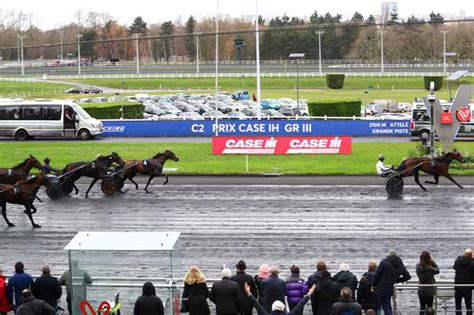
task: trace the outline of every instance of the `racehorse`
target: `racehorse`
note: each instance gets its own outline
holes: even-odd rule
[[[21,163],[9,169],[0,168],[0,183],[13,184],[20,180],[26,179],[28,175],[32,168],[36,168],[41,170],[42,166],[40,162],[36,158],[30,154],[28,158]]]
[[[62,174],[71,173],[65,176],[62,184],[64,185],[66,189],[65,193],[67,194],[71,192],[73,187],[77,195],[79,191],[75,184],[75,183],[80,177],[84,176],[89,177],[93,179],[86,193],[85,197],[88,198],[88,194],[95,183],[106,175],[110,166],[114,163],[118,164],[121,168],[124,164],[124,162],[120,156],[116,152],[112,152],[112,154],[105,156],[99,156],[91,162],[78,162],[70,163],[62,170]]]
[[[453,152],[449,152],[433,159],[430,157],[416,157],[405,159],[400,165],[397,171],[401,171],[402,177],[405,177],[413,175],[417,184],[425,191],[426,191],[425,187],[419,182],[419,171],[423,171],[423,172],[434,176],[435,181],[424,181],[428,184],[438,184],[440,175],[448,179],[462,189],[464,188],[455,181],[449,173],[449,166],[453,159],[463,164],[464,159],[460,152],[455,151]]]
[[[41,186],[47,183],[48,177],[43,174],[33,175],[29,178],[18,182],[14,184],[0,184],[0,202],[2,206],[2,214],[9,227],[16,226],[8,220],[6,213],[6,205],[7,203],[23,205],[26,209],[24,211],[32,223],[33,228],[37,228],[41,227],[40,225],[35,223],[32,216],[37,210],[33,203],[36,197],[36,195]]]
[[[165,176],[165,181],[163,185],[166,185],[168,182],[168,176],[162,173],[165,162],[169,159],[175,161],[179,161],[179,159],[171,150],[167,150],[162,153],[158,153],[150,159],[142,161],[136,160],[132,160],[126,161],[123,167],[124,170],[122,176],[123,182],[127,179],[135,184],[136,189],[138,189],[138,185],[133,179],[136,174],[140,174],[149,175],[147,183],[144,190],[148,193],[148,187],[154,177],[159,176]]]

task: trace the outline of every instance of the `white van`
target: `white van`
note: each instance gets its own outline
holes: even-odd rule
[[[102,134],[103,130],[103,126],[102,122],[92,117],[81,107],[76,103],[72,101],[56,100],[36,100],[32,101],[17,99],[0,99],[0,136],[5,136],[14,137],[18,140],[24,140],[35,137],[52,137],[75,138],[86,140]]]

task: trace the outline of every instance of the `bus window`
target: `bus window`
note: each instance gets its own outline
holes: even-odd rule
[[[22,116],[22,120],[40,120],[42,119],[41,110],[42,108],[39,106],[24,106],[22,107],[23,111]]]
[[[20,118],[20,108],[17,106],[1,106],[0,109],[0,120],[19,120]]]
[[[59,105],[44,105],[42,106],[43,110],[42,112],[43,118],[43,120],[60,120],[61,118],[61,106]]]

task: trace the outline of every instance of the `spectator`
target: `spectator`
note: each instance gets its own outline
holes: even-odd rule
[[[62,293],[62,289],[56,277],[52,276],[51,275],[49,266],[46,265],[42,267],[42,275],[38,278],[36,280],[33,285],[32,290],[33,295],[38,299],[42,300],[49,304],[55,309],[57,309],[57,300],[61,297]]]
[[[6,280],[5,276],[3,276],[3,271],[1,267],[0,268],[0,315],[5,315],[10,311],[12,310],[9,299],[8,298]]]
[[[474,279],[474,264],[471,249],[466,249],[463,256],[459,256],[455,261],[453,268],[455,269],[455,284],[468,284],[473,283]],[[468,315],[472,314],[472,287],[455,287],[455,299],[456,315],[462,315],[462,300],[464,299]]]
[[[134,315],[164,315],[164,309],[162,301],[157,295],[156,297],[156,291],[154,285],[150,282],[145,282],[142,289],[142,294],[136,301],[134,307]]]
[[[350,287],[345,287],[341,289],[340,295],[341,295],[340,301],[332,305],[331,310],[331,315],[343,315],[347,314],[354,315],[362,315],[362,309],[361,305],[352,299],[352,291]]]
[[[86,286],[92,284],[93,280],[87,272],[79,268],[79,262],[76,260],[72,260],[71,265],[71,269],[75,278],[80,278],[82,274],[82,284],[75,282],[75,291],[74,291],[76,303],[75,303],[77,310],[79,307],[78,301],[87,300],[86,290]],[[59,283],[66,286],[66,300],[69,314],[72,314],[72,300],[70,282],[71,279],[70,274],[70,270],[68,269],[63,273],[59,279]],[[79,287],[82,287],[82,290],[79,290]]]
[[[242,303],[242,307],[239,314],[246,315],[251,315],[252,313],[253,306],[251,302],[247,297],[245,290],[245,284],[247,283],[250,287],[252,293],[254,297],[257,297],[257,291],[253,277],[245,273],[247,267],[245,261],[241,260],[236,264],[237,273],[229,279],[233,281],[237,282],[239,286],[240,292],[240,296]]]
[[[270,274],[270,266],[266,264],[262,264],[259,268],[259,273],[254,278],[258,293],[258,302],[263,305],[263,296],[264,298],[263,292],[262,283],[264,280],[269,278]]]
[[[377,315],[377,312],[372,309],[370,309],[366,311],[366,315]]]
[[[286,289],[286,285],[284,280],[278,278],[279,270],[278,266],[272,266],[270,272],[271,273],[268,279],[264,280],[262,283],[264,299],[263,300],[263,306],[267,312],[271,312],[273,302],[278,300],[285,304]]]
[[[368,272],[364,273],[360,281],[357,293],[357,299],[359,304],[361,304],[364,311],[368,312],[368,310],[379,310],[381,306],[379,299],[375,292],[375,288],[373,282],[375,276],[375,272],[377,268],[377,264],[374,260],[368,263]]]
[[[433,260],[430,253],[426,251],[423,251],[420,256],[420,260],[416,267],[416,271],[418,279],[418,283],[424,285],[434,284],[436,282],[433,276],[440,273],[437,264]],[[420,315],[424,315],[427,308],[433,307],[434,296],[436,291],[434,286],[432,287],[423,287],[418,287],[418,293],[420,305]]]
[[[188,312],[192,315],[210,315],[210,310],[207,301],[208,296],[209,298],[209,291],[207,286],[205,277],[198,267],[194,266],[191,266],[186,274],[184,278],[184,288],[182,296],[183,302],[181,308],[181,312]]]
[[[376,292],[380,299],[385,315],[392,315],[391,299],[393,294],[393,287],[395,283],[405,282],[411,279],[411,276],[406,269],[401,259],[394,250],[390,250],[388,256],[381,261],[376,271],[373,283],[376,288]]]
[[[322,275],[322,272],[327,271],[327,267],[324,261],[319,261],[316,266],[317,271],[308,278],[307,283],[308,287],[310,287],[315,284],[317,285],[321,279]]]
[[[320,279],[317,285],[316,284],[316,289],[311,299],[312,303],[312,309],[314,315],[330,315],[332,305],[337,302],[340,293],[336,284],[331,280],[330,274],[327,270],[320,273]]]
[[[8,284],[8,297],[11,304],[15,310],[22,302],[22,291],[26,289],[31,289],[33,284],[33,280],[30,274],[24,272],[24,264],[20,261],[15,264],[15,274],[9,279]]]
[[[250,299],[257,310],[259,315],[293,315],[302,314],[304,309],[305,304],[307,303],[310,297],[315,291],[315,286],[313,285],[306,296],[302,299],[294,309],[289,312],[290,313],[285,312],[285,305],[280,301],[275,301],[272,305],[272,309],[271,313],[266,311],[262,305],[253,297],[250,290],[250,285],[249,287],[246,283],[245,287],[248,298]]]
[[[339,272],[335,275],[333,280],[338,286],[339,291],[341,292],[342,288],[347,287],[348,287],[353,291],[351,292],[356,292],[358,282],[357,278],[350,270],[350,266],[346,263],[341,263],[339,267]]]
[[[210,299],[216,306],[216,315],[235,315],[239,314],[242,307],[242,303],[239,285],[234,281],[230,280],[231,274],[231,270],[224,267],[221,272],[222,280],[215,282],[212,287],[210,294]]]
[[[18,307],[15,313],[17,315],[55,315],[55,309],[43,300],[37,299],[33,297],[30,289],[26,289],[22,291],[22,303]]]
[[[292,265],[290,269],[291,275],[286,281],[286,288],[288,300],[288,304],[290,311],[294,309],[299,302],[303,299],[308,290],[307,283],[306,285],[305,280],[300,277],[300,269],[297,265]]]

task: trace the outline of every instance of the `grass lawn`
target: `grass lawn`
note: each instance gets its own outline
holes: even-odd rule
[[[10,167],[22,161],[31,153],[41,160],[46,156],[51,157],[53,167],[63,167],[69,162],[84,160],[88,161],[93,160],[98,153],[107,154],[113,151],[117,152],[125,159],[144,159],[166,149],[170,149],[180,158],[179,162],[168,161],[165,167],[178,167],[178,173],[197,174],[244,174],[246,170],[245,165],[245,155],[234,155],[216,156],[211,154],[211,143],[166,143],[140,142],[114,143],[97,140],[88,142],[68,141],[46,142],[33,141],[23,142],[0,142],[0,167]],[[276,172],[284,174],[351,175],[374,175],[375,169],[375,163],[379,154],[384,152],[387,164],[397,164],[405,157],[417,155],[416,143],[354,143],[352,155],[298,155],[276,156],[249,156],[250,173],[257,174]],[[474,154],[474,143],[461,142],[456,144],[456,148],[464,154]],[[453,169],[452,174],[459,174],[474,175],[474,169]]]
[[[18,98],[25,98],[29,99],[34,98],[63,98],[68,95],[63,92],[73,85],[64,84],[41,82],[20,82],[0,81],[0,98],[5,98],[9,97]]]
[[[216,81],[212,78],[153,78],[151,79],[94,79],[72,80],[72,82],[79,82],[87,84],[122,89],[213,89]],[[423,77],[345,77],[344,89],[359,89],[363,90],[380,89],[424,89]],[[256,78],[219,78],[219,86],[221,90],[227,90],[231,92],[240,89],[256,89]],[[266,77],[261,79],[261,85],[263,90],[276,89],[293,89],[296,84],[295,77],[285,78],[272,78]],[[299,86],[303,89],[326,89],[326,82],[324,77],[317,77],[311,78],[299,77]],[[464,84],[474,84],[474,77],[469,77],[462,80]]]

